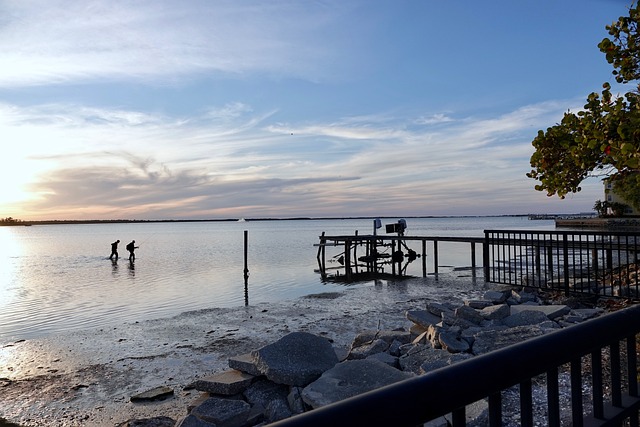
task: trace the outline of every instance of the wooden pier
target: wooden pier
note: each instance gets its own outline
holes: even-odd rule
[[[454,242],[470,244],[470,251],[471,267],[474,275],[477,264],[476,259],[476,244],[485,245],[485,237],[479,237],[421,236],[385,235],[352,235],[328,236],[323,232],[319,239],[317,256],[319,271],[324,281],[330,277],[329,271],[336,270],[335,277],[343,281],[349,282],[361,279],[378,277],[389,274],[384,271],[385,266],[391,266],[391,276],[405,276],[408,264],[419,259],[422,267],[422,277],[427,277],[427,242],[432,242],[432,257],[433,273],[437,279],[438,272],[438,242]],[[335,267],[327,267],[326,247],[339,247],[344,250],[330,259],[338,262],[341,266]],[[420,241],[420,250],[416,251],[406,244],[410,242]],[[343,274],[339,273],[344,270]]]

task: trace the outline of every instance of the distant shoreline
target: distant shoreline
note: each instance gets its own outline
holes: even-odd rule
[[[151,219],[147,220],[137,219],[129,220],[125,219],[107,220],[26,220],[0,221],[0,226],[24,226],[39,225],[82,224],[110,224],[133,223],[177,223],[200,222],[235,222],[244,221],[248,222],[263,221],[286,221],[309,220],[335,220],[374,219],[378,218],[383,219],[396,218],[400,218],[396,216],[378,216],[374,217],[364,216],[355,216],[353,217],[299,217],[277,218],[235,218],[213,219]],[[403,216],[402,218],[475,218],[498,217],[526,217],[531,216],[528,214],[507,214],[503,215],[453,215],[431,216]]]

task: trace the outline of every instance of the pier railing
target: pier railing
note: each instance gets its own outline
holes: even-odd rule
[[[485,235],[484,269],[486,282],[543,288],[572,293],[639,298],[639,274],[640,266],[637,261],[637,255],[640,250],[640,232],[586,231],[528,231],[486,230]]]
[[[466,426],[466,407],[479,401],[487,402],[486,421],[474,420],[473,425],[505,426],[505,409],[514,412],[519,421],[508,425],[532,426],[537,425],[558,426],[562,425],[583,426],[638,426],[640,403],[638,392],[637,335],[640,331],[640,306],[635,306],[492,352],[477,356],[444,368],[363,394],[272,424],[274,427],[357,426],[415,426],[448,415],[449,421],[440,424]],[[517,400],[507,402],[504,396],[507,391],[517,393]],[[533,399],[534,390],[541,390],[534,395],[544,399]]]
[[[478,237],[423,236],[409,236],[351,235],[329,236],[322,233],[317,253],[318,271],[324,279],[330,278],[330,270],[339,270],[333,277],[337,277],[347,282],[361,278],[383,273],[387,271],[393,276],[403,276],[409,263],[420,259],[422,278],[430,274],[438,275],[440,266],[439,253],[439,243],[457,243],[470,245],[470,266],[474,274],[478,265],[476,245],[482,245],[482,254],[487,250],[483,246],[486,238]],[[340,247],[338,266],[330,268],[326,251],[327,247]],[[429,248],[429,258],[431,272],[428,272],[428,266],[427,255]],[[335,261],[336,255],[330,260]]]
[[[364,235],[331,236],[321,235],[318,247],[318,270],[324,279],[333,278],[347,282],[378,277],[384,274],[395,276],[405,276],[409,262],[420,260],[423,278],[432,273],[437,279],[439,268],[439,242],[469,244],[471,269],[474,275],[478,266],[482,265],[485,282],[541,288],[563,292],[617,297],[640,298],[640,264],[637,259],[640,248],[640,231],[540,231],[486,230],[484,237],[416,236],[387,236]],[[326,253],[327,247],[338,247],[338,254],[330,258]],[[482,249],[481,263],[477,263],[476,248],[478,244]],[[432,269],[427,273],[427,254]],[[329,261],[338,261],[333,268],[328,265]]]

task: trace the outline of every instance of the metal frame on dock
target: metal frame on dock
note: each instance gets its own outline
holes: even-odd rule
[[[402,275],[402,259],[398,260],[379,258],[375,254],[380,254],[379,247],[391,247],[393,253],[399,250],[403,243],[407,241],[421,241],[421,251],[420,255],[422,266],[422,277],[427,277],[427,242],[432,242],[433,250],[433,272],[437,277],[439,268],[438,253],[438,242],[447,242],[467,243],[471,245],[471,266],[474,273],[477,265],[476,260],[476,244],[485,245],[486,240],[482,237],[420,236],[392,236],[370,235],[350,235],[328,236],[323,232],[320,238],[320,243],[313,245],[318,247],[317,257],[320,274],[325,281],[328,277],[328,271],[325,247],[331,246],[344,246],[343,261],[339,268],[344,270],[344,279],[348,282],[357,277],[361,269],[368,275],[380,273],[380,267],[383,263],[392,265],[392,275]],[[365,250],[365,256],[369,261],[359,261],[357,254],[359,246]],[[487,251],[483,247],[483,253]]]

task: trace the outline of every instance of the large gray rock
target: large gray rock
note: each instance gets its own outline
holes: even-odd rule
[[[246,423],[251,412],[251,408],[249,404],[241,400],[216,398],[217,397],[211,397],[192,410],[190,414],[201,420],[214,424],[218,427],[241,427]]]
[[[419,345],[406,352],[403,356],[399,358],[399,362],[400,368],[404,371],[419,374],[423,373],[421,366],[426,363],[432,363],[443,359],[447,359],[452,355],[449,352],[442,350],[435,349],[429,346]]]
[[[440,368],[446,367],[451,365],[460,361],[466,360],[474,356],[468,353],[459,353],[453,354],[441,351],[442,354],[438,357],[430,360],[425,361],[419,368],[419,373],[424,374]]]
[[[242,392],[251,384],[255,377],[253,376],[237,370],[230,370],[211,375],[197,380],[193,383],[193,387],[197,390],[214,394],[227,395],[233,395]]]
[[[289,387],[285,385],[279,384],[263,379],[262,379],[255,382],[243,392],[243,394],[247,402],[254,406],[256,405],[260,405],[266,408],[269,402],[280,399],[281,400],[286,400],[289,392]]]
[[[504,329],[481,331],[474,336],[474,340],[472,348],[472,353],[476,355],[482,354],[536,337],[544,334],[545,330],[537,326],[521,326]]]
[[[347,359],[364,359],[374,354],[380,353],[386,351],[389,347],[390,344],[385,341],[381,339],[376,339],[371,342],[352,349],[348,355]]]
[[[453,333],[448,331],[446,332],[442,332],[439,336],[439,341],[442,348],[450,353],[458,353],[465,352],[469,351],[470,347],[468,342],[459,338],[458,334]]]
[[[426,310],[407,310],[405,314],[406,318],[410,321],[424,328],[429,328],[429,327],[438,323],[441,321],[441,316],[437,316],[433,314]]]
[[[125,422],[117,425],[119,427],[173,427],[176,425],[176,421],[171,418],[163,416],[158,417],[141,419],[129,420]],[[14,425],[13,423],[9,425]],[[1,417],[0,421],[2,421]]]
[[[228,359],[228,366],[233,369],[241,371],[251,375],[257,376],[261,375],[261,374],[255,365],[255,361],[250,353],[246,353],[241,355],[232,357]]]
[[[504,303],[507,299],[507,298],[511,296],[511,292],[509,291],[503,291],[489,290],[483,295],[484,299],[488,300],[494,303],[495,304],[499,304]]]
[[[436,302],[429,302],[426,307],[429,312],[439,317],[441,317],[443,313],[453,314],[454,308],[453,306],[448,304]]]
[[[180,419],[175,423],[175,427],[216,427],[216,425],[200,419],[193,415],[190,414]]]
[[[511,306],[511,315],[516,314],[520,312],[529,310],[538,311],[544,313],[548,318],[552,320],[558,317],[568,314],[572,310],[566,305],[533,305],[521,304],[523,305]]]
[[[298,386],[305,386],[318,378],[321,374],[335,365],[338,361],[335,351],[327,339],[305,332],[295,332],[287,335],[274,343],[252,352],[258,370],[269,379],[277,383]]]
[[[303,389],[302,394],[303,400],[314,409],[400,381],[413,377],[413,374],[400,371],[376,360],[367,359],[347,361],[338,364],[331,369],[323,373],[321,377]]]
[[[504,324],[510,327],[523,326],[530,325],[534,325],[543,323],[549,320],[546,314],[540,311],[528,310],[520,311],[505,318],[502,321]]]
[[[455,315],[460,318],[464,319],[475,324],[479,324],[482,322],[483,318],[479,312],[479,311],[470,306],[464,305],[465,306],[458,307],[455,311]]]
[[[368,344],[378,339],[382,340],[390,344],[395,341],[405,344],[410,342],[410,332],[403,330],[369,330],[360,333],[355,337],[351,345],[351,348],[356,348],[366,344]]]
[[[511,313],[509,305],[505,304],[496,304],[498,305],[493,305],[483,308],[480,313],[483,318],[487,320],[499,320],[508,317]]]

